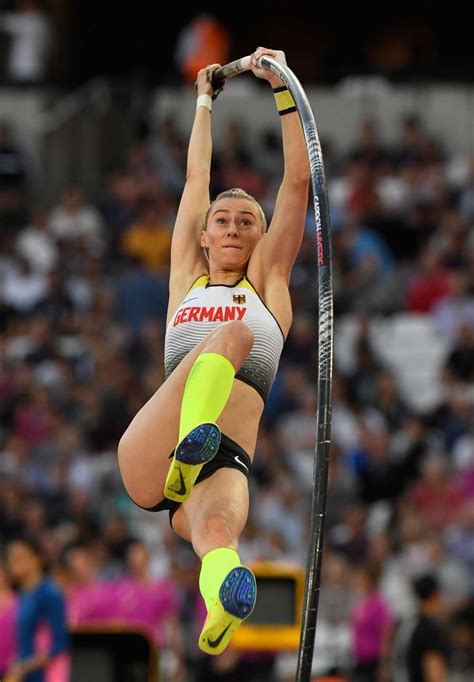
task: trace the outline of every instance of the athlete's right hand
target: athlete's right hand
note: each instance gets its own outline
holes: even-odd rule
[[[197,91],[197,96],[204,94],[209,94],[214,100],[220,92],[224,89],[224,84],[217,90],[213,89],[212,84],[212,73],[222,65],[216,63],[207,66],[198,72],[197,79],[195,83],[195,87]]]

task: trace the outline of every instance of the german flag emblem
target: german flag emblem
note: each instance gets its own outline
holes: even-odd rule
[[[239,304],[245,304],[246,302],[246,295],[240,295],[242,294],[235,295],[234,293],[233,298],[233,302]]]

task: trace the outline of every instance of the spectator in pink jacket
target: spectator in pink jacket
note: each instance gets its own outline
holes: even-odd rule
[[[13,590],[9,582],[5,568],[0,560],[0,680],[10,667],[16,658],[15,621],[17,609],[17,600]]]
[[[355,666],[354,682],[377,682],[381,677],[383,667],[387,665],[387,654],[389,650],[391,632],[394,619],[384,598],[378,590],[379,576],[378,568],[371,565],[363,565],[356,569],[353,576],[356,591],[358,595],[352,610],[351,623],[353,638],[353,651]]]

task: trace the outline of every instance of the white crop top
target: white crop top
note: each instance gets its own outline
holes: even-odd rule
[[[164,352],[165,376],[168,377],[185,356],[202,341],[205,337],[222,323],[231,320],[241,320],[250,328],[254,335],[254,343],[251,351],[235,377],[256,389],[265,402],[275,378],[284,342],[284,335],[276,319],[263,302],[253,286],[245,276],[233,285],[209,285],[209,275],[202,275],[193,284],[167,326]]]

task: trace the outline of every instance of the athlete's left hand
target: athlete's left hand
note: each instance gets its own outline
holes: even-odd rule
[[[284,52],[280,50],[275,50],[259,46],[251,56],[250,68],[256,77],[269,81],[272,87],[272,88],[284,85],[283,81],[275,74],[270,70],[264,69],[258,67],[258,61],[264,54],[272,57],[279,62],[286,65],[286,57]]]

